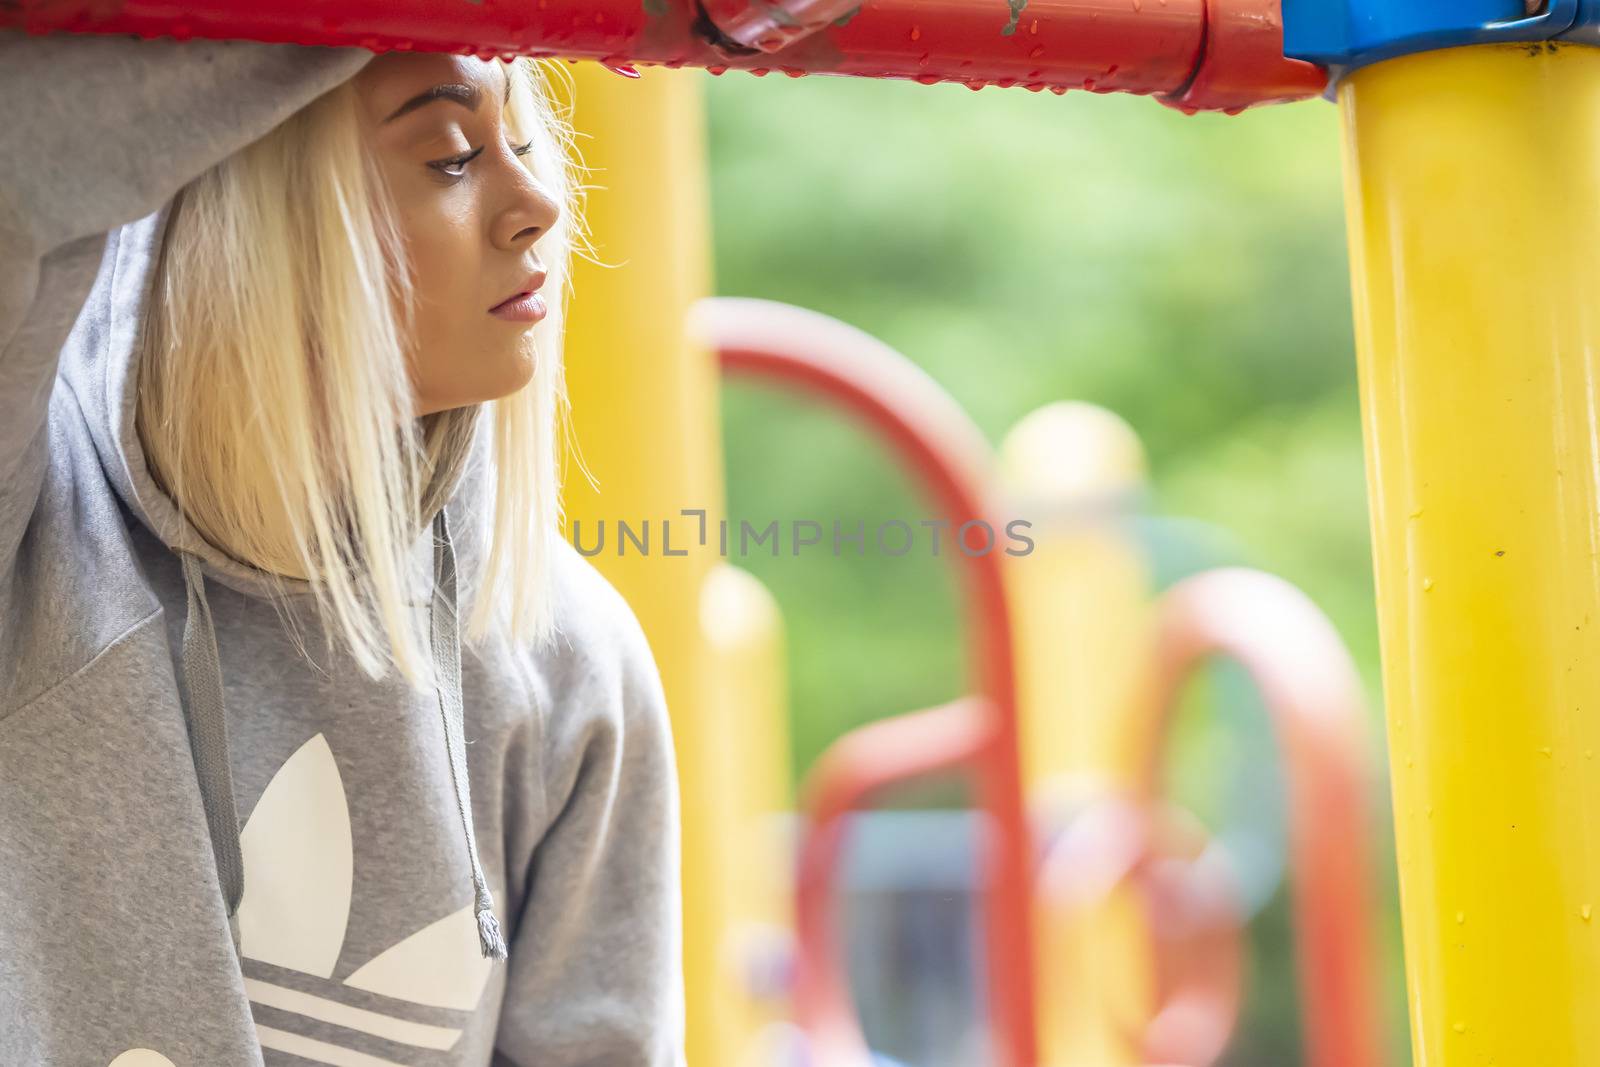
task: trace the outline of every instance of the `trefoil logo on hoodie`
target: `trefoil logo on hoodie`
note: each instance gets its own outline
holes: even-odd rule
[[[339,770],[323,734],[312,736],[275,772],[240,835],[246,887],[238,909],[243,958],[310,975],[326,983],[316,994],[247,976],[243,980],[252,1007],[268,1007],[310,1022],[309,1030],[328,1025],[378,1038],[392,1045],[446,1051],[458,1042],[462,1029],[348,1004],[342,989],[356,989],[423,1007],[470,1013],[475,1010],[491,975],[492,961],[480,955],[473,901],[417,930],[360,967],[341,983],[331,979],[343,945],[353,889],[353,853],[347,800]],[[364,1067],[406,1067],[404,1061],[258,1022],[255,1026],[262,1049],[274,1049],[314,1062],[336,1065],[361,1063]],[[186,1067],[149,1048],[132,1048],[117,1056],[107,1067]]]

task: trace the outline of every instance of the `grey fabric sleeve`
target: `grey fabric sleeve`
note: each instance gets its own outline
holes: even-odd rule
[[[9,573],[19,541],[37,501],[47,463],[45,423],[60,352],[94,277],[106,231],[154,212],[182,186],[228,155],[257,139],[304,105],[357,73],[373,54],[363,49],[202,41],[144,41],[126,37],[57,34],[40,36],[0,29],[0,96],[7,108],[0,130],[0,578]]]
[[[528,865],[527,886],[512,937],[504,1001],[492,1067],[684,1067],[684,1030],[679,803],[672,734],[660,674],[637,618],[615,587],[596,581],[583,607],[599,639],[581,642],[572,675],[555,681],[563,697],[542,717],[544,780],[550,822]]]

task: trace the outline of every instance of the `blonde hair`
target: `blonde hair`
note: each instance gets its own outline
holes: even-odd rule
[[[586,239],[569,109],[558,109],[547,79],[561,67],[526,59],[499,60],[513,87],[505,118],[517,142],[535,142],[523,161],[564,210],[539,247],[548,272],[549,315],[528,332],[537,368],[528,386],[502,399],[416,418],[404,347],[412,332],[413,282],[393,204],[360,123],[355,86],[348,81],[187,185],[174,201],[141,339],[136,422],[151,470],[196,529],[219,550],[271,574],[306,579],[329,636],[336,630],[364,672],[382,678],[392,662],[413,685],[434,684],[424,619],[414,611],[412,548],[453,477],[468,462],[480,417],[489,418],[488,478],[494,497],[470,518],[482,571],[461,574],[463,601],[473,587],[464,642],[477,643],[492,634],[524,644],[546,642],[554,631],[549,568],[560,526],[559,454],[570,428],[561,349],[573,244]]]

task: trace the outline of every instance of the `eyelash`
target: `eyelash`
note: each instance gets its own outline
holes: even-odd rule
[[[465,176],[464,172],[456,173],[446,169],[450,167],[464,166],[483,152],[485,146],[465,154],[447,159],[431,162],[428,165],[450,179],[457,179]],[[514,154],[521,157],[531,150],[534,142],[530,141],[522,145],[513,148]]]

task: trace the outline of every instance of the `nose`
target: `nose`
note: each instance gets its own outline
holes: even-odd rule
[[[523,252],[551,230],[561,216],[561,206],[544,183],[540,182],[524,160],[506,151],[504,166],[496,168],[506,176],[503,206],[494,218],[492,239],[496,247],[512,252]]]

